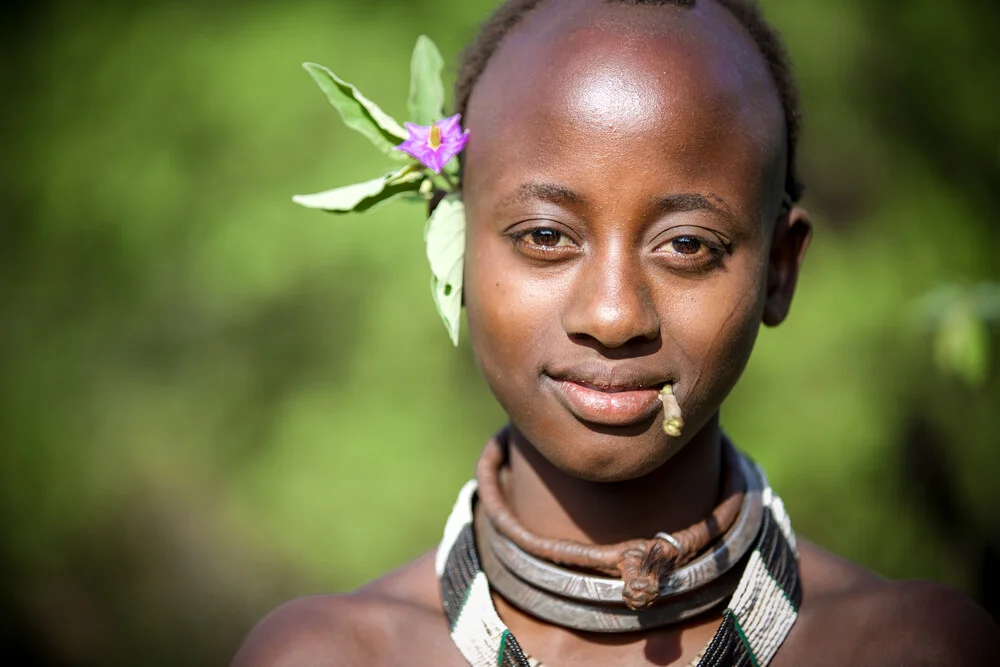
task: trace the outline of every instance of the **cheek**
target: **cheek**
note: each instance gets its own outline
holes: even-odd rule
[[[707,408],[717,408],[736,383],[748,360],[760,326],[765,297],[763,265],[751,261],[745,266],[731,266],[723,278],[710,285],[693,286],[682,294],[674,293],[675,306],[670,308],[670,321],[663,326],[664,339],[672,338],[678,349],[683,363],[683,395],[686,408],[695,411]]]
[[[543,342],[550,335],[555,307],[551,285],[518,268],[511,260],[508,242],[499,235],[491,238],[472,232],[468,238],[464,284],[466,313],[470,340],[475,356],[484,376],[497,398],[507,407],[509,393],[529,391],[542,365]]]

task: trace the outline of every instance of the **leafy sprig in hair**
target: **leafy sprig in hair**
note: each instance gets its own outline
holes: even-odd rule
[[[425,227],[426,250],[432,273],[431,286],[433,298],[453,343],[458,344],[463,281],[465,234],[465,210],[458,191],[458,166],[456,158],[468,141],[469,133],[461,128],[459,115],[444,117],[444,88],[441,77],[443,60],[435,44],[427,36],[419,36],[413,52],[408,107],[412,122],[401,125],[356,88],[325,67],[314,63],[305,63],[304,67],[320,87],[345,124],[368,138],[372,144],[390,158],[406,163],[373,179],[309,195],[296,195],[292,200],[301,205],[334,213],[362,213],[403,194],[420,201],[429,202],[444,195],[433,211]]]

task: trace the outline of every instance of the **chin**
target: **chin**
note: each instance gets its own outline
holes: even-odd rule
[[[626,426],[607,426],[582,422],[575,419],[557,429],[546,429],[547,434],[533,434],[531,427],[518,429],[543,458],[565,473],[577,478],[594,482],[621,482],[640,478],[656,470],[681,449],[688,438],[670,438],[661,430],[659,415],[639,423]]]

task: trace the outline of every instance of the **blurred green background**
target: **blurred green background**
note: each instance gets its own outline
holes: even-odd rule
[[[393,203],[365,216],[336,218],[293,206],[290,197],[372,177],[386,164],[364,139],[345,129],[299,63],[309,60],[329,65],[398,118],[404,117],[410,51],[418,33],[431,34],[451,64],[495,3],[488,0],[201,2],[153,1],[145,3],[12,3],[2,11],[2,175],[0,201],[0,502],[5,522],[0,545],[0,639],[21,665],[224,665],[255,620],[284,599],[308,593],[348,590],[434,546],[457,489],[469,477],[481,444],[504,420],[475,369],[467,344],[452,349],[430,299],[419,206]],[[762,334],[749,368],[722,415],[734,439],[765,465],[802,535],[890,577],[933,578],[961,587],[997,613],[1000,608],[1000,447],[1000,370],[988,286],[975,301],[975,285],[1000,279],[1000,114],[997,107],[996,3],[961,1],[771,0],[764,3],[796,60],[806,115],[802,165],[817,229],[790,321]]]

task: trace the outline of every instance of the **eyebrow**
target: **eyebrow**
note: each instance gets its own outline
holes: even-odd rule
[[[729,221],[737,221],[736,217],[723,199],[714,193],[677,193],[653,198],[652,210],[659,216],[671,213],[703,210],[717,213]],[[583,196],[564,186],[543,182],[528,182],[520,185],[512,192],[501,199],[500,206],[512,206],[540,200],[563,206],[586,206],[587,202]]]
[[[503,197],[500,203],[501,206],[511,206],[537,200],[547,201],[561,206],[580,206],[586,203],[585,198],[566,187],[554,184],[541,182],[528,182],[520,185],[511,193]]]
[[[735,221],[736,217],[722,198],[717,195],[710,193],[706,195],[695,193],[680,193],[656,198],[653,207],[659,215],[676,212],[686,212],[704,210],[718,213],[728,220]]]

